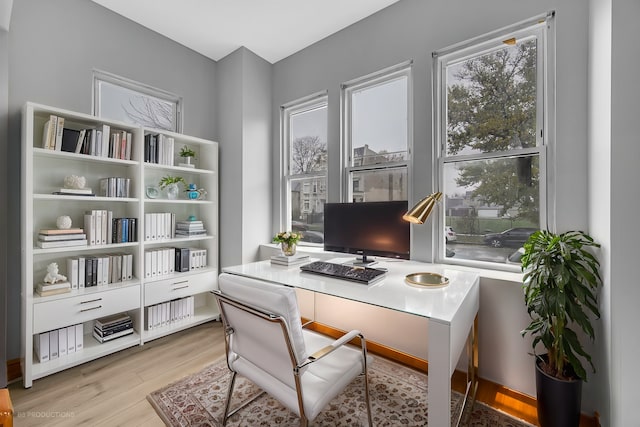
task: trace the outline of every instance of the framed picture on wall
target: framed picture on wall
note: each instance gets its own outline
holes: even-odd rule
[[[98,70],[93,70],[93,92],[92,114],[97,116],[151,128],[178,132],[182,132],[182,98],[175,94],[106,72]]]

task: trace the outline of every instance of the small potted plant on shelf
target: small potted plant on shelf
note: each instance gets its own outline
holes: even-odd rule
[[[298,232],[288,231],[277,233],[273,238],[273,243],[281,243],[281,250],[285,256],[291,256],[295,255],[297,242],[303,237],[302,233]]]
[[[180,157],[184,159],[184,162],[179,164],[179,166],[186,167],[194,168],[195,166],[196,165],[192,164],[192,159],[195,159],[196,155],[195,151],[187,146],[188,145],[184,145],[181,149],[179,155]]]
[[[525,303],[532,322],[520,334],[531,334],[535,359],[538,420],[542,427],[559,426],[567,427],[579,425],[580,415],[582,382],[588,378],[582,361],[587,361],[595,373],[591,357],[584,349],[574,328],[578,328],[593,341],[595,333],[590,318],[600,316],[597,304],[597,289],[601,283],[598,260],[588,249],[600,247],[590,236],[578,230],[557,234],[542,229],[531,235],[524,245],[524,253],[522,257],[523,283]],[[540,343],[546,348],[547,354],[536,354],[536,347]]]
[[[165,176],[160,179],[159,183],[160,189],[166,189],[167,199],[176,199],[180,192],[179,183],[186,187],[186,183],[183,177],[176,176]]]

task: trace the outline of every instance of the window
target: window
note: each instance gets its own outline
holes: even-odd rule
[[[408,165],[410,149],[411,87],[411,63],[404,63],[386,70],[343,84],[342,88],[343,116],[343,143],[346,152],[345,177],[345,201],[360,202],[403,200],[408,199]]]
[[[532,232],[546,226],[549,216],[547,198],[548,171],[546,150],[555,134],[549,126],[549,117],[553,116],[552,88],[553,84],[552,52],[553,13],[457,46],[434,53],[434,103],[436,144],[438,155],[438,183],[444,194],[443,210],[438,227],[438,259],[467,264],[510,264],[509,257],[517,251]],[[452,227],[457,235],[455,241],[445,238],[445,227]]]
[[[178,132],[182,130],[181,116],[182,108],[182,99],[177,95],[108,73],[101,71],[94,70],[93,77],[93,115],[156,129],[160,129]]]
[[[287,230],[301,231],[303,235],[301,242],[308,244],[323,244],[323,215],[324,203],[327,199],[327,97],[324,93],[291,103],[282,107],[281,119],[284,173],[283,178],[284,193],[283,222]]]

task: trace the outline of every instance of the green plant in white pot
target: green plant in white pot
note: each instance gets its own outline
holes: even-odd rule
[[[585,350],[576,331],[580,330],[593,341],[595,335],[591,319],[600,316],[597,304],[597,291],[600,284],[599,262],[589,249],[600,247],[589,235],[579,231],[573,231],[557,234],[543,230],[533,233],[525,244],[522,262],[525,303],[532,322],[522,331],[522,335],[531,334],[534,354],[539,343],[547,350],[546,355],[536,355],[536,380],[539,422],[541,426],[579,426],[582,381],[586,381],[587,375],[583,360],[596,372],[591,357]]]

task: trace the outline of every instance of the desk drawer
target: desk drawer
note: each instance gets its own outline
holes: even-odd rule
[[[198,274],[192,274],[182,277],[175,277],[170,279],[147,283],[145,284],[144,299],[144,305],[147,306],[174,299],[214,290],[216,281],[215,274],[210,272]]]
[[[81,323],[108,315],[140,308],[140,286],[130,286],[125,288],[108,290],[62,299],[34,304],[33,313],[33,334],[56,329],[62,327]]]

